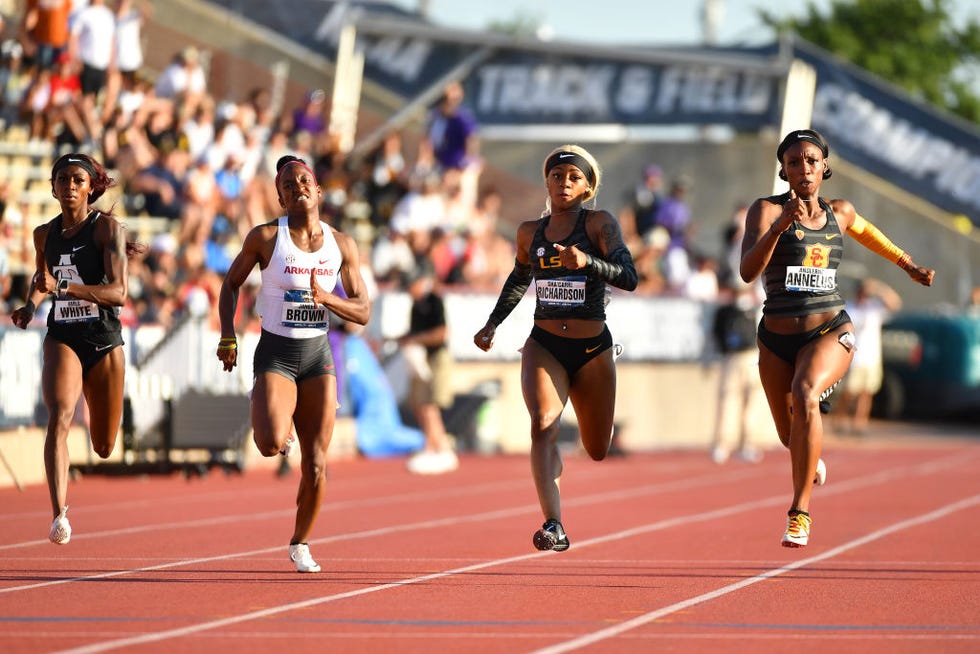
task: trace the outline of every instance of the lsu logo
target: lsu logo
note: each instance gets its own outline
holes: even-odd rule
[[[803,266],[818,268],[828,268],[829,262],[830,248],[824,245],[818,244],[806,246],[806,254],[802,262]]]
[[[539,256],[539,267],[542,269],[554,268],[561,267],[560,256],[556,254],[546,258],[542,256]]]

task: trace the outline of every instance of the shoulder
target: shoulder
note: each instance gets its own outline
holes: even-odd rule
[[[609,223],[617,223],[616,219],[609,211],[602,209],[597,209],[593,210],[587,210],[586,217],[586,224],[591,227],[592,226],[600,227]]]
[[[269,243],[276,239],[278,228],[277,220],[273,220],[253,227],[247,234],[243,243],[244,247],[253,247]]]
[[[857,212],[850,201],[843,199],[832,199],[827,202],[837,216],[851,216]]]

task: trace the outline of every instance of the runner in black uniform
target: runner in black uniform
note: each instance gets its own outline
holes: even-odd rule
[[[914,281],[929,287],[935,272],[920,266],[858,213],[849,201],[838,199],[827,201],[818,197],[822,181],[832,176],[828,162],[829,146],[820,134],[812,130],[799,130],[788,133],[776,150],[780,177],[790,183],[788,194],[758,199],[750,207],[742,246],[741,277],[748,283],[763,275],[767,297],[758,331],[760,375],[779,437],[791,454],[794,494],[781,544],[788,547],[807,546],[810,527],[809,504],[813,486],[824,483],[827,469],[820,457],[823,431],[819,402],[843,377],[850,363],[855,345],[852,325],[838,290],[836,272],[844,250],[843,239],[844,232],[869,249],[899,265]]]
[[[118,311],[127,299],[127,257],[143,249],[140,245],[126,242],[124,228],[112,216],[89,207],[113,184],[102,165],[87,155],[74,153],[61,156],[52,166],[52,193],[61,205],[61,214],[33,230],[36,267],[26,305],[12,313],[12,320],[18,327],[27,328],[39,304],[47,294],[55,294],[47,320],[48,329],[43,346],[42,390],[49,417],[43,453],[54,519],[48,538],[56,544],[68,544],[71,534],[66,502],[69,467],[67,437],[76,405],[83,392],[89,409],[89,431],[94,452],[106,459],[113,450],[122,415],[125,363]]]
[[[554,150],[546,158],[543,169],[548,195],[544,217],[521,224],[517,234],[517,255],[514,267],[485,326],[473,337],[476,345],[487,352],[492,346],[496,327],[511,313],[534,278],[537,297],[532,331],[522,350],[522,389],[531,421],[531,464],[536,488],[545,523],[532,539],[537,549],[563,551],[570,546],[562,525],[559,482],[563,466],[557,444],[560,416],[569,398],[574,406],[583,447],[594,460],[602,460],[609,451],[614,416],[616,384],[612,337],[605,323],[606,283],[632,292],[637,286],[637,273],[616,219],[607,211],[586,209],[582,204],[595,198],[602,176],[594,157],[579,146],[565,145]]]

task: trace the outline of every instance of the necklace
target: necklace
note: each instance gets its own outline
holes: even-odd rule
[[[88,220],[91,215],[89,212],[83,220],[79,222],[66,227],[62,226],[61,233],[62,236],[69,232],[78,228],[85,224]],[[64,226],[64,216],[62,216],[62,223]]]

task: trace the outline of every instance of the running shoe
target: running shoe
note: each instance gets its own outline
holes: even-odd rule
[[[304,573],[315,573],[320,571],[320,567],[311,556],[308,544],[303,543],[289,545],[289,555],[291,560],[295,563],[297,572]]]
[[[49,540],[53,543],[61,545],[67,544],[70,541],[72,529],[66,515],[68,508],[66,505],[54,520],[49,532]]]
[[[565,533],[562,525],[559,521],[552,519],[548,519],[543,525],[541,529],[536,532],[533,537],[533,544],[539,550],[551,550],[559,552],[567,550],[570,545],[569,539]]]
[[[459,468],[459,462],[456,453],[451,449],[437,451],[428,451],[424,450],[417,453],[410,457],[406,465],[407,469],[412,473],[424,475],[433,475],[442,474],[454,471]]]
[[[818,459],[814,479],[813,481],[814,485],[820,486],[825,484],[827,472],[825,463],[822,459]]]
[[[807,546],[811,522],[810,516],[807,512],[790,510],[788,514],[786,530],[782,538],[782,546],[796,548]]]
[[[298,445],[297,437],[291,432],[284,442],[280,450],[280,454],[285,457],[289,457],[295,450]]]

